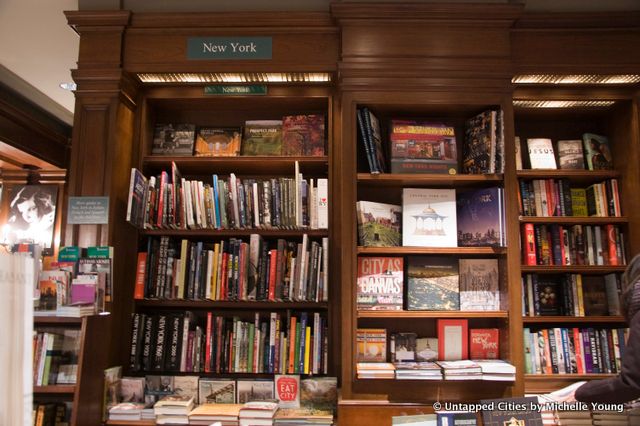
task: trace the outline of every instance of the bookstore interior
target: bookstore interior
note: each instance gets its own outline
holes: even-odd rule
[[[435,425],[640,425],[640,297],[640,108],[640,12],[529,12],[519,3],[400,3],[336,1],[323,12],[213,12],[183,13],[81,10],[65,12],[67,22],[79,35],[73,127],[64,125],[5,87],[0,100],[1,186],[0,284],[7,297],[0,301],[0,316],[10,330],[1,334],[1,359],[11,391],[0,400],[0,423],[10,425]]]

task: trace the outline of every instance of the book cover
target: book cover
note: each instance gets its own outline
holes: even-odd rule
[[[193,398],[195,402],[198,400],[199,388],[199,376],[178,376],[180,375],[174,377],[174,394],[181,396],[184,396],[188,398]]]
[[[505,231],[503,193],[502,188],[494,187],[462,192],[457,193],[457,241],[459,246],[502,246],[505,242]]]
[[[460,311],[496,311],[500,309],[499,275],[497,259],[459,259]]]
[[[534,293],[534,303],[536,303],[536,310],[538,315],[547,316],[552,316],[561,315],[561,289],[560,278],[551,276],[537,275],[534,279],[533,289]]]
[[[136,168],[132,168],[131,171],[126,221],[139,228],[144,227],[144,219],[146,204],[146,196],[145,196],[148,184],[147,178]]]
[[[282,155],[289,156],[321,156],[325,155],[325,115],[294,115],[283,117],[282,124]]]
[[[471,359],[483,360],[486,359],[499,359],[499,329],[495,328],[490,328],[488,329],[473,329],[469,330],[469,337],[470,341],[469,348],[469,355]]]
[[[527,140],[527,145],[531,170],[532,169],[557,169],[553,146],[551,139],[543,138],[531,138]]]
[[[605,279],[601,276],[587,275],[583,275],[582,279],[583,299],[585,315],[588,316],[604,316],[608,315],[608,306]]]
[[[359,245],[364,246],[391,247],[400,245],[400,225],[401,207],[397,205],[365,201],[358,201],[356,205],[358,225],[358,229]]]
[[[560,169],[585,169],[583,150],[582,148],[583,144],[581,140],[560,140],[557,142],[558,152],[558,157]]]
[[[390,132],[391,173],[434,173],[457,174],[458,170],[455,132],[454,128],[441,123],[434,123],[411,120],[392,120]]]
[[[155,124],[152,151],[152,155],[183,156],[191,156],[193,153],[193,148],[195,137],[195,124]]]
[[[521,397],[519,398],[511,398],[487,400],[481,400],[480,402],[490,409],[482,410],[482,424],[486,426],[543,426],[541,412],[535,409],[538,405],[538,397]]]
[[[570,191],[572,211],[574,216],[588,216],[586,188],[571,188]]]
[[[416,361],[421,362],[436,361],[438,358],[438,339],[431,337],[421,337],[416,339]]]
[[[448,361],[468,359],[468,319],[437,319],[438,341],[438,360]]]
[[[255,120],[245,122],[243,139],[241,145],[241,149],[242,155],[253,156],[277,156],[282,155],[282,120]]]
[[[402,246],[431,247],[457,247],[456,204],[456,189],[403,188],[402,219]]]
[[[271,380],[237,380],[237,403],[243,404],[252,401],[266,401],[274,399],[274,382]]]
[[[588,170],[611,170],[613,167],[612,157],[608,139],[604,136],[588,133],[583,134],[584,153],[586,158]]]
[[[236,399],[236,381],[234,380],[217,379],[201,378],[199,382],[198,397],[198,404],[235,404]]]
[[[241,129],[239,128],[200,127],[198,130],[195,145],[195,155],[199,157],[218,157],[237,156],[240,154],[241,140]]]
[[[409,256],[408,260],[407,277],[407,310],[459,310],[460,303],[459,289],[458,260],[451,257],[425,256]]]
[[[301,380],[301,392],[300,403],[302,408],[314,408],[320,410],[326,410],[332,412],[332,413],[336,411],[337,401],[337,377],[310,377]]]
[[[300,408],[300,375],[275,375],[274,383],[275,389],[275,394],[276,398],[279,402],[279,408]]]
[[[373,158],[376,166],[376,171],[380,173],[384,173],[386,169],[385,155],[383,149],[382,135],[380,123],[375,114],[365,107],[363,109],[363,117],[368,136],[368,138],[372,151]]]
[[[403,257],[359,257],[358,262],[357,291],[357,310],[402,310],[403,304]]]
[[[358,328],[356,333],[357,357],[357,362],[387,362],[387,338],[386,329]]]
[[[415,361],[416,357],[417,344],[417,334],[412,332],[401,332],[399,333],[392,333],[390,339],[390,346],[391,362],[396,362]]]
[[[465,143],[463,147],[463,152],[462,169],[464,174],[472,174],[495,173],[496,141],[496,130],[497,112],[493,111],[487,110],[467,120],[465,124]]]
[[[145,377],[122,377],[120,380],[120,396],[119,400],[122,402],[144,402]]]

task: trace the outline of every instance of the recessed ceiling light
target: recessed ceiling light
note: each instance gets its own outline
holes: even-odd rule
[[[599,101],[597,100],[579,101],[549,100],[514,100],[512,104],[516,107],[529,108],[564,108],[587,107],[607,107],[613,105],[616,101]]]
[[[565,75],[551,74],[528,74],[514,76],[511,83],[518,84],[573,84],[596,85],[623,84],[633,84],[640,83],[640,74],[634,74],[606,75],[584,74]]]
[[[75,91],[77,87],[76,83],[70,82],[64,82],[59,85],[62,89],[70,91]]]
[[[141,73],[137,75],[141,82],[146,83],[252,83],[284,83],[315,82],[319,83],[331,81],[331,74],[323,72],[313,73],[294,72],[288,73],[276,73],[271,72],[267,73]]]

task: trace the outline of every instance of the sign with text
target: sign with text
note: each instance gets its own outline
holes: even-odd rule
[[[187,41],[187,59],[192,60],[263,60],[272,58],[272,37],[190,37]]]
[[[69,197],[69,202],[68,206],[67,219],[67,224],[108,224],[109,201],[109,197],[97,196],[99,197],[84,196],[79,197]]]
[[[207,95],[267,95],[267,85],[217,85],[215,86],[204,86],[204,94]]]

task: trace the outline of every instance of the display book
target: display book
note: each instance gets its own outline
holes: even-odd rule
[[[606,136],[589,133],[583,133],[581,139],[557,140],[555,149],[553,139],[541,137],[526,139],[528,158],[528,166],[532,169],[558,169],[571,170],[581,170],[585,169],[593,171],[598,170],[613,170],[613,161],[609,141]],[[519,165],[518,169],[522,169],[523,162],[521,157],[521,150],[517,149],[516,165]],[[516,137],[515,141],[518,148],[521,143],[520,137]]]
[[[461,167],[459,167],[455,127],[446,123],[423,120],[409,120],[392,118],[388,124],[388,143],[382,132],[387,123],[381,123],[376,114],[369,107],[363,106],[356,109],[356,115],[359,140],[364,149],[369,170],[373,174],[387,173],[428,174],[444,174],[455,175],[461,170],[466,174],[504,173],[504,130],[502,110],[486,110],[466,120],[464,128],[464,140]]]

